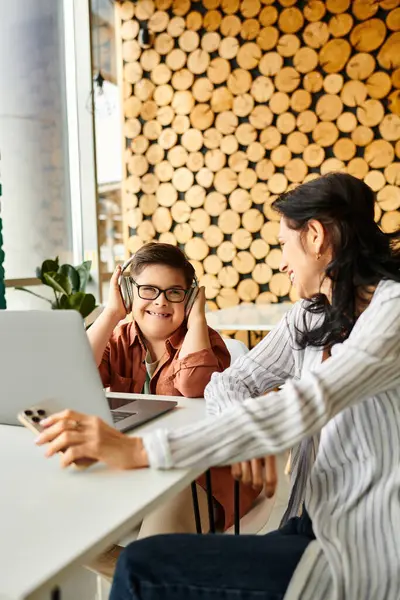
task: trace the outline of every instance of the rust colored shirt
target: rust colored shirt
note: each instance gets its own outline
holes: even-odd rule
[[[186,326],[182,325],[165,343],[165,353],[161,358],[150,382],[150,394],[192,397],[203,397],[205,388],[214,372],[221,372],[230,365],[230,355],[220,335],[208,327],[211,348],[192,353],[181,359],[178,356],[187,331]],[[119,325],[114,331],[104,353],[99,369],[104,387],[109,387],[111,392],[134,393],[142,393],[146,377],[146,367],[145,360],[147,352],[141,332],[134,322]]]
[[[150,394],[200,398],[204,396],[204,390],[214,372],[221,372],[230,365],[230,355],[220,335],[212,329],[208,327],[211,348],[192,353],[181,359],[178,355],[187,331],[185,323],[165,341],[165,351],[150,381]],[[109,387],[111,392],[134,393],[142,393],[147,374],[145,361],[147,350],[140,329],[132,322],[121,324],[115,329],[105,350],[99,369],[104,388]],[[233,480],[229,467],[211,468],[213,496],[224,509],[225,528],[230,527],[234,522]],[[259,493],[248,487],[241,486],[240,502],[241,516],[247,513]],[[113,409],[120,408],[127,400],[111,399],[110,404]],[[203,475],[197,482],[205,488],[205,480]]]

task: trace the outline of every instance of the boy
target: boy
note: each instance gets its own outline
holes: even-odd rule
[[[168,244],[148,243],[135,254],[131,267],[131,276],[133,280],[133,305],[132,310],[133,322],[117,325],[127,315],[118,284],[121,271],[119,266],[111,279],[109,297],[106,308],[88,331],[88,335],[104,386],[115,392],[179,395],[190,397],[202,397],[205,388],[213,372],[225,370],[230,364],[229,353],[220,335],[208,327],[205,316],[205,295],[202,287],[187,319],[185,317],[185,299],[195,277],[194,268],[179,248]]]

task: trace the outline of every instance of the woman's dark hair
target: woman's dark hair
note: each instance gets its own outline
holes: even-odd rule
[[[375,286],[383,279],[391,279],[400,282],[400,230],[391,234],[382,232],[374,218],[375,195],[371,188],[362,181],[348,174],[342,173],[331,173],[317,179],[310,181],[279,197],[272,206],[284,217],[288,227],[301,232],[305,231],[310,220],[315,219],[323,225],[332,249],[332,260],[326,269],[326,276],[332,280],[332,299],[330,304],[324,294],[318,294],[308,300],[304,317],[304,331],[298,332],[298,341],[301,347],[309,345],[320,347],[342,341],[348,337],[360,312],[360,305],[366,302],[366,292],[369,286]],[[313,329],[307,327],[307,312],[323,314],[324,318],[319,326]]]
[[[166,265],[182,271],[188,288],[191,286],[195,276],[195,271],[193,266],[188,260],[182,250],[177,247],[170,244],[151,242],[144,245],[135,253],[130,269],[131,276],[135,278],[140,275],[145,268],[150,265]]]

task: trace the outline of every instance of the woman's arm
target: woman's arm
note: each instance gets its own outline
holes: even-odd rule
[[[223,372],[214,374],[206,388],[204,394],[207,404],[207,414],[217,414],[234,405],[242,403],[246,398],[259,396],[276,387],[281,385],[289,378],[295,376],[296,328],[301,328],[304,310],[300,301],[284,316],[280,322],[254,349],[244,356],[237,359],[231,367]]]
[[[303,438],[319,431],[331,419],[342,410],[370,397],[400,385],[400,298],[396,296],[373,304],[364,312],[347,341],[333,348],[332,356],[312,372],[305,373],[300,380],[287,382],[280,391],[258,398],[252,398],[223,412],[218,418],[211,418],[176,431],[159,430],[142,438],[150,465],[158,468],[187,467],[201,462],[205,468],[212,465],[228,464],[279,452],[294,446]]]
[[[93,458],[121,468],[132,468],[149,465],[158,468],[187,467],[199,464],[205,469],[213,465],[237,462],[280,452],[295,445],[303,438],[317,432],[332,418],[344,409],[378,394],[400,386],[400,285],[396,285],[393,296],[385,295],[365,311],[346,342],[333,348],[331,357],[312,372],[305,373],[301,380],[287,382],[281,390],[259,398],[252,398],[227,410],[223,414],[172,432],[160,429],[131,443],[121,440],[126,438],[97,418],[76,414],[69,411],[50,417],[37,443],[42,444],[50,442],[46,455],[51,455],[65,447],[69,448],[63,459],[63,465],[80,458]]]

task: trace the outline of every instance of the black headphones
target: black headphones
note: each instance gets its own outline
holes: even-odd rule
[[[124,275],[124,271],[132,264],[134,258],[134,254],[121,266],[121,273],[118,282],[122,299],[127,312],[128,313],[132,311],[133,301],[133,281],[131,275]],[[185,302],[185,313],[187,317],[197,297],[199,290],[197,277],[195,276],[190,288],[186,295]]]

